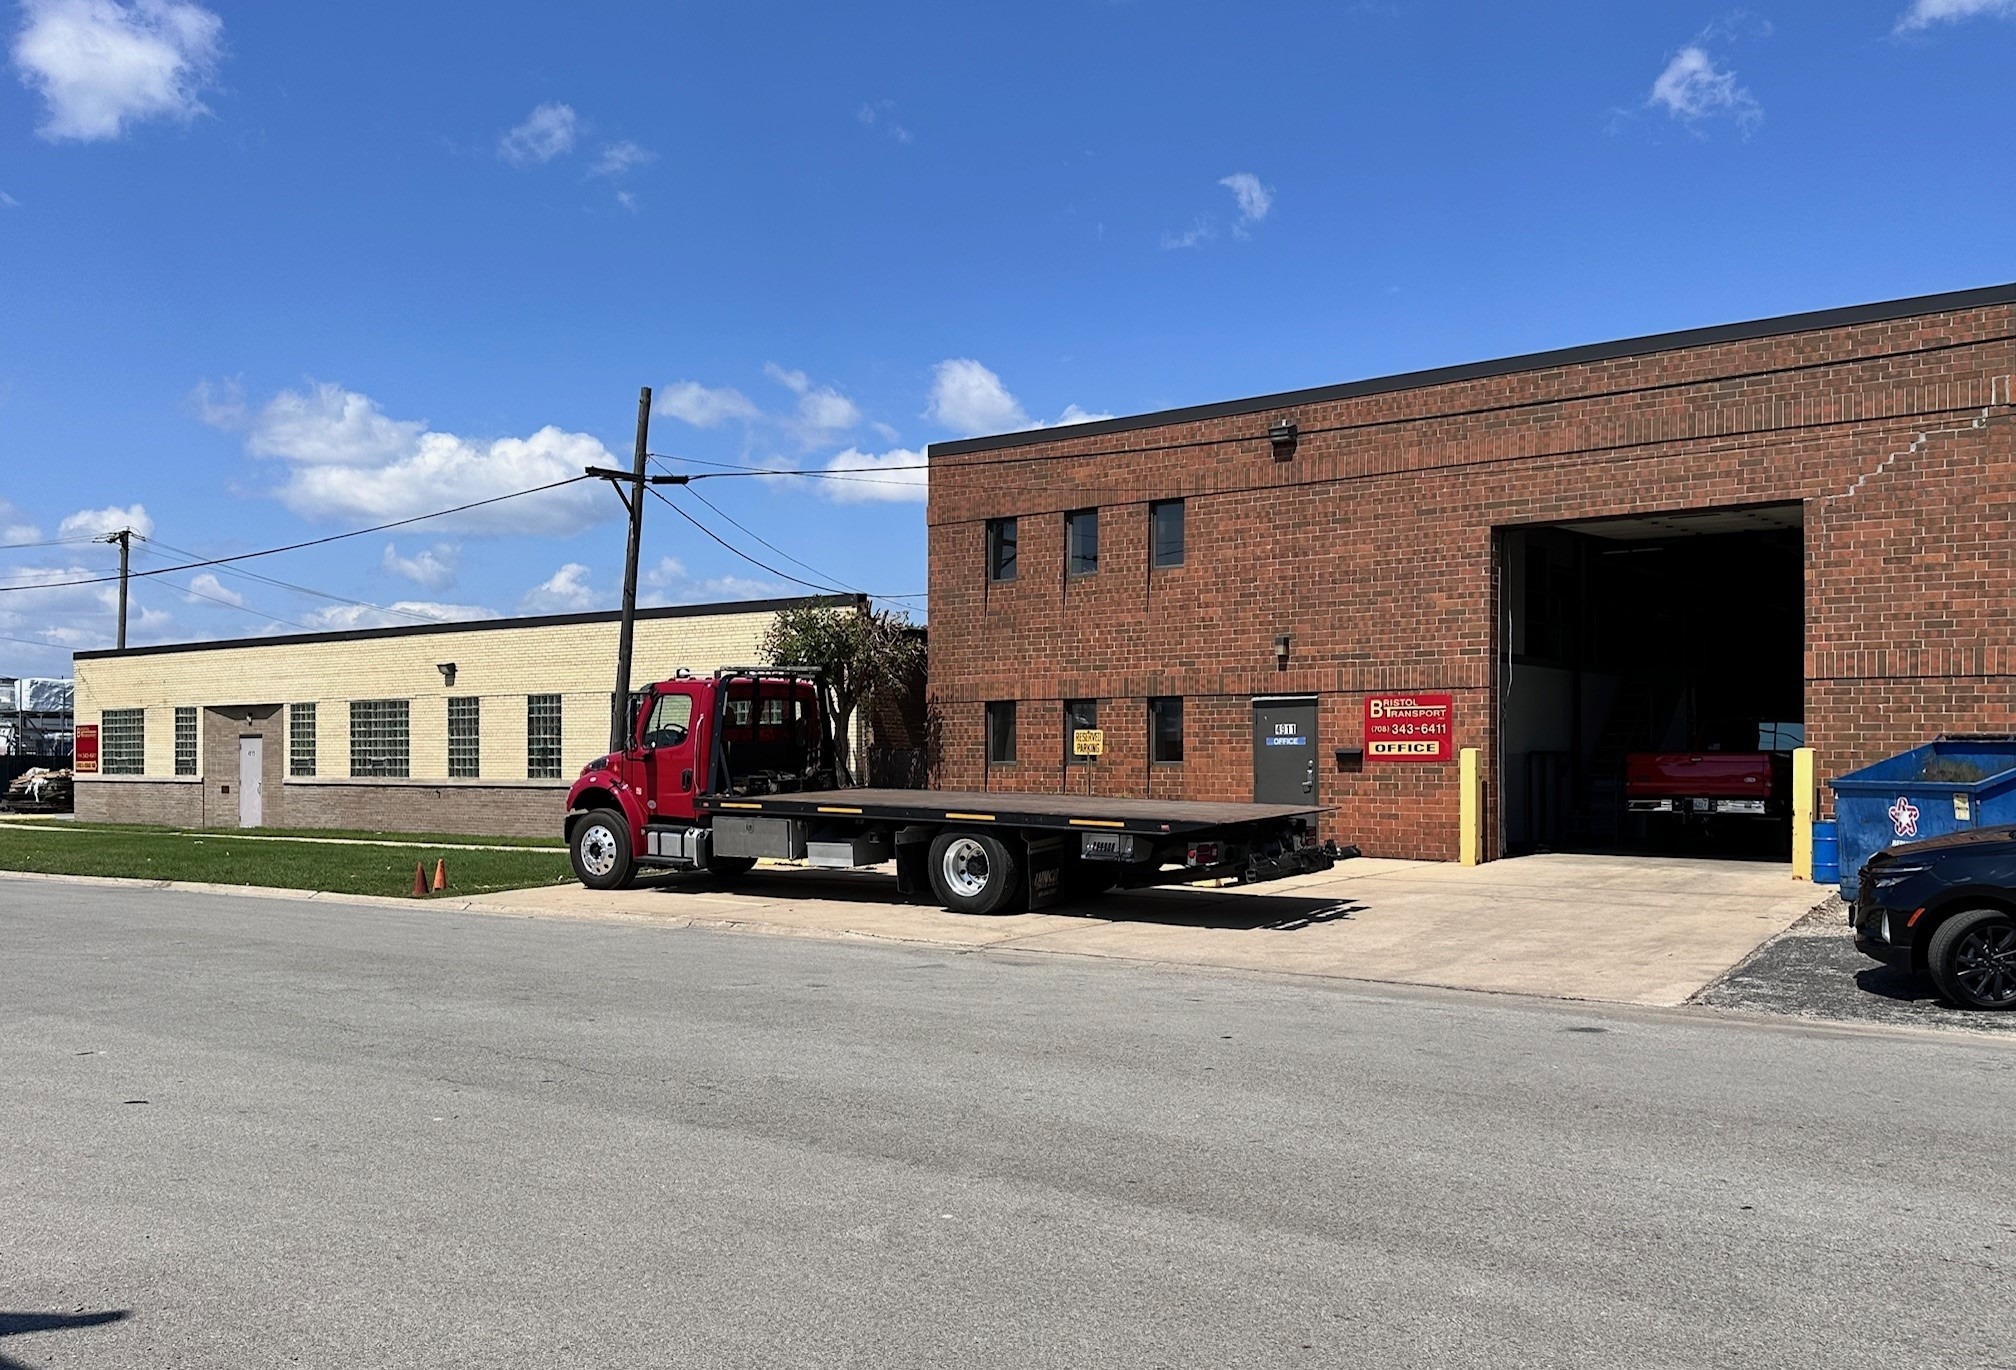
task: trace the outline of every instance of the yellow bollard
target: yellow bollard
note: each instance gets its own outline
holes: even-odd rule
[[[1792,873],[1795,880],[1810,881],[1813,877],[1813,829],[1817,814],[1817,791],[1814,748],[1804,747],[1793,750],[1792,758]]]
[[[1459,860],[1462,865],[1475,866],[1481,862],[1481,829],[1482,807],[1480,754],[1477,748],[1463,748],[1459,754]]]

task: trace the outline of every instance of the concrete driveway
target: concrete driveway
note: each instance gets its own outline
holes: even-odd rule
[[[802,935],[875,938],[964,948],[1059,953],[1652,1005],[1679,1005],[1820,902],[1826,891],[1792,880],[1785,866],[1708,860],[1545,855],[1474,867],[1361,858],[1320,874],[1257,886],[1116,893],[1034,914],[972,918],[897,897],[892,874],[764,867],[730,886],[692,876],[656,876],[618,893],[571,886],[486,895],[467,907],[499,912],[658,921]]]

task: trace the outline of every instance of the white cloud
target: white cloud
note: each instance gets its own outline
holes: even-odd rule
[[[796,592],[790,586],[751,578],[732,575],[708,578],[694,577],[678,558],[665,556],[642,576],[645,592],[642,601],[657,605],[722,602],[780,597]]]
[[[1266,218],[1273,205],[1274,193],[1272,188],[1264,185],[1253,173],[1239,172],[1221,178],[1218,184],[1232,191],[1237,202],[1240,220],[1245,223],[1256,223]]]
[[[1690,124],[1717,117],[1730,117],[1746,130],[1762,119],[1762,109],[1749,91],[1738,83],[1735,72],[1718,66],[1707,50],[1697,42],[1680,49],[1656,79],[1646,104],[1666,110],[1671,117]]]
[[[692,381],[680,381],[656,391],[653,401],[653,414],[663,413],[695,427],[713,428],[728,420],[752,420],[760,417],[760,410],[740,392],[731,388],[711,388]]]
[[[113,574],[117,564],[109,559],[93,564],[69,563],[60,565],[0,567],[0,609],[0,636],[45,643],[51,653],[111,647],[116,642],[117,586],[102,579]],[[158,592],[150,580],[135,581],[129,611],[129,643],[160,639],[174,625],[174,616],[145,602]],[[15,662],[21,670],[62,669],[52,656],[46,665],[35,665],[32,654],[26,662]],[[99,581],[92,584],[68,584],[75,581]]]
[[[87,536],[100,537],[128,527],[144,538],[152,535],[155,525],[142,504],[136,503],[127,507],[110,506],[105,508],[80,510],[64,518],[59,525],[59,537]]]
[[[865,127],[882,131],[895,141],[906,145],[913,142],[913,136],[909,129],[896,119],[896,102],[885,99],[864,103],[856,109],[856,120]]]
[[[861,479],[822,479],[811,482],[821,495],[837,503],[898,502],[920,502],[928,496],[927,470],[891,468],[924,467],[926,460],[924,452],[898,448],[879,454],[865,453],[851,447],[832,458],[823,469],[833,472],[860,473]]]
[[[583,563],[569,562],[558,568],[552,576],[529,591],[521,598],[519,606],[522,612],[536,614],[584,612],[603,606],[600,595],[588,582],[590,571]]]
[[[416,617],[441,622],[479,621],[502,617],[494,610],[478,605],[401,600],[384,607],[365,605],[336,605],[310,613],[301,621],[309,628],[320,631],[342,631],[395,626],[410,626]]]
[[[25,512],[6,498],[0,498],[0,544],[16,544],[42,541],[41,529],[29,520]]]
[[[1196,247],[1217,237],[1214,221],[1208,216],[1199,216],[1189,229],[1181,233],[1165,233],[1160,241],[1164,250],[1182,250]]]
[[[524,438],[473,439],[430,429],[424,421],[392,420],[369,397],[331,383],[313,382],[306,391],[283,391],[255,413],[223,404],[221,426],[244,428],[250,454],[286,463],[287,471],[273,493],[287,508],[308,519],[378,523],[407,518],[577,477],[587,465],[612,465],[613,457],[597,438],[548,426]],[[599,486],[583,483],[458,514],[435,526],[485,534],[529,533],[564,537],[613,516],[620,507]]]
[[[619,206],[633,214],[638,212],[638,201],[635,194],[627,190],[618,190],[614,197]]]
[[[966,436],[973,436],[1061,426],[1110,418],[1110,414],[1089,412],[1071,403],[1052,424],[1030,419],[1020,402],[1007,389],[997,374],[971,358],[943,360],[937,367],[926,417]]]
[[[633,141],[623,140],[604,147],[590,171],[590,175],[607,176],[619,176],[655,160],[656,153]]]
[[[195,576],[190,582],[188,598],[191,602],[200,602],[204,600],[219,601],[237,607],[243,607],[245,603],[243,595],[222,583],[215,574],[206,571]]]
[[[809,390],[811,384],[807,373],[801,370],[789,370],[774,362],[766,362],[763,369],[765,375],[796,394],[803,395]]]
[[[1922,29],[1939,22],[1954,22],[1981,16],[2016,17],[2016,0],[1914,0],[1909,9],[1898,21],[1896,26],[1899,31]]]
[[[399,555],[395,544],[387,543],[381,558],[381,567],[389,573],[410,580],[424,588],[438,592],[453,585],[459,571],[459,547],[453,544],[438,543],[410,557]]]
[[[498,155],[506,161],[519,166],[547,163],[571,151],[581,131],[581,120],[572,107],[563,103],[547,102],[535,107],[527,118],[504,135],[499,142]]]
[[[41,94],[48,109],[38,132],[44,139],[88,141],[120,137],[128,124],[160,116],[187,122],[206,111],[199,94],[212,81],[221,53],[222,20],[208,9],[183,0],[25,0],[23,25],[13,46],[13,59],[23,84]]]
[[[282,391],[266,405],[251,428],[246,447],[256,456],[281,458],[298,463],[328,465],[353,465],[386,462],[410,450],[429,426],[424,420],[402,421],[387,418],[372,399],[329,382],[313,382],[306,392]],[[218,406],[220,416],[230,414],[229,406]]]
[[[4,191],[0,191],[0,205],[9,208],[18,208],[21,204],[16,198]]]
[[[931,394],[925,416],[966,436],[1020,430],[1034,426],[1018,400],[1007,390],[999,376],[981,363],[970,359],[945,359],[936,366]]]

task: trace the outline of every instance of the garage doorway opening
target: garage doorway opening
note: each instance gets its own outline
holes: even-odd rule
[[[1803,744],[1804,537],[1802,505],[1780,504],[1499,529],[1500,848],[1509,856],[1541,851],[1633,852],[1789,860],[1790,752]]]

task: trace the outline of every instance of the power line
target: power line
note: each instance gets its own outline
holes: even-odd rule
[[[188,584],[181,584],[165,579],[165,573],[169,568],[164,568],[164,583],[190,596],[274,622],[310,632],[308,625],[254,608],[248,605],[199,590]],[[140,550],[150,555],[166,558],[165,553],[154,551],[152,547],[143,546]],[[152,541],[143,537],[142,542]]]
[[[97,537],[90,535],[84,535],[43,541],[0,544],[0,550],[34,549],[86,544],[98,541]]]
[[[282,580],[236,567],[219,567],[224,574],[251,581],[338,603],[396,615],[420,623],[439,622],[435,618],[405,610],[348,597]],[[200,557],[198,553],[166,543],[157,538],[143,538],[147,541],[186,557]]]
[[[327,544],[343,540],[377,533],[459,513],[493,504],[574,484],[592,477],[581,475],[530,488],[408,518],[277,547],[225,557],[207,559],[176,566],[136,572],[136,576],[155,576],[228,564]],[[116,575],[31,585],[0,586],[0,593],[24,590],[50,589],[104,583],[121,579]]]
[[[659,454],[648,454],[661,461],[682,461],[719,468],[717,472],[693,475],[691,480],[730,478],[741,476],[798,477],[814,479],[828,479],[917,488],[917,482],[878,479],[874,473],[905,471],[929,471],[929,464],[916,464],[830,469],[806,469],[753,467],[686,457],[666,457]]]
[[[675,513],[732,554],[772,575],[804,587],[831,594],[846,593],[837,587],[811,582],[782,571],[747,554],[720,537],[699,520],[670,500],[654,487],[646,486],[647,490]]]

